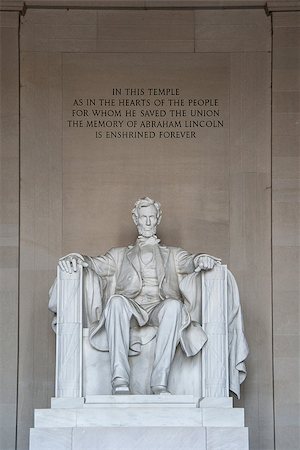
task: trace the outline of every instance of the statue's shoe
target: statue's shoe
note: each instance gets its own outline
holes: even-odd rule
[[[131,395],[131,393],[128,385],[121,385],[119,386],[113,387],[112,392],[113,395]]]
[[[159,386],[152,386],[151,388],[152,392],[154,395],[167,394],[171,394],[167,389],[167,387],[162,385],[157,385]]]

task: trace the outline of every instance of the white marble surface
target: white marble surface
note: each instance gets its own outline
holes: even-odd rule
[[[74,445],[72,450],[80,450],[84,449],[93,450],[115,450],[119,449],[126,450],[180,450],[188,449],[191,450],[206,450],[206,437],[204,428],[186,428],[178,427],[174,428],[140,427],[132,427],[124,433],[124,429],[119,428],[109,429],[105,428],[101,430],[101,445],[99,442],[99,432],[95,429],[75,429],[73,439]]]
[[[207,397],[199,400],[199,407],[208,408],[212,407],[213,408],[232,408],[233,406],[233,398],[231,397]]]
[[[200,408],[203,412],[203,426],[210,427],[233,427],[231,426],[240,427],[244,427],[244,409],[240,408]]]
[[[198,428],[168,427],[163,428],[159,427],[133,427],[125,429],[118,427],[114,429],[103,427],[101,429],[96,428],[56,429],[39,429],[31,430],[31,437],[30,450],[81,450],[85,449],[92,450],[139,450],[142,448],[144,450],[183,450],[188,448],[190,450],[206,450],[206,433],[205,428],[199,427]]]
[[[155,407],[155,409],[140,406],[134,408],[130,407],[116,408],[91,408],[72,410],[35,410],[35,427],[38,428],[42,427],[46,428],[57,427],[94,427],[105,426],[110,427],[123,426],[121,427],[140,426],[202,426],[202,411],[198,408],[182,408],[178,410],[173,407]]]
[[[36,409],[34,412],[34,428],[43,427],[50,427],[48,428],[55,427],[75,427],[76,425],[77,409],[60,409],[57,408],[53,409]]]
[[[79,408],[84,406],[84,397],[68,398],[70,397],[53,397],[55,398],[51,398],[51,408]]]
[[[105,395],[111,394],[110,365],[110,357],[108,352],[99,352],[91,346],[88,340],[88,329],[83,327],[83,396]],[[201,352],[191,358],[186,357],[180,346],[178,346],[175,355],[171,368],[169,378],[168,388],[172,394],[190,395],[201,396]],[[128,358],[131,370],[130,388],[132,393],[136,395],[151,394],[150,387],[150,383],[151,367],[153,363],[154,357],[156,337],[146,345],[142,346],[141,354],[133,357]]]
[[[148,404],[152,405],[156,404],[160,405],[181,404],[192,405],[196,406],[198,402],[198,399],[191,395],[179,395],[161,394],[159,395],[103,395],[87,396],[85,399],[85,405],[88,406],[91,404],[96,404],[100,405],[107,404],[111,405],[130,404],[135,404],[133,405],[141,404],[143,405]]]
[[[160,406],[156,405],[154,407],[138,405],[128,407],[125,405],[122,407],[109,406],[88,408],[68,409],[35,410],[35,428],[68,427],[96,427],[109,426],[113,427],[120,426],[124,427],[137,426],[183,426],[187,427],[191,426],[244,427],[244,411],[240,408],[201,408],[191,407],[177,408],[165,405]]]
[[[39,428],[31,430],[30,450],[81,450],[85,449],[92,450],[141,450],[187,450],[248,450],[248,428],[230,427],[225,428],[217,427],[212,428],[198,427],[162,427],[134,426],[126,428],[118,427],[104,427],[99,427],[57,428],[50,429],[44,428]]]
[[[92,395],[103,395],[110,394],[112,391],[110,371],[110,357],[109,352],[101,352],[92,347],[89,342],[88,338],[89,328],[83,328],[83,396]],[[128,360],[131,364],[132,357]],[[136,371],[132,371],[133,377]],[[140,358],[139,356],[134,358]]]
[[[207,445],[206,450],[249,450],[248,428],[240,428],[236,427],[232,428],[212,427],[206,427],[207,439]]]
[[[54,399],[55,408],[40,410],[35,410],[35,429],[31,430],[30,450],[115,450],[119,449],[126,450],[144,449],[201,450],[248,450],[248,431],[244,428],[244,410],[240,408],[232,408],[232,399],[226,398],[200,399],[191,395],[164,395],[138,396],[131,395],[113,396],[91,396],[85,399],[87,403],[80,403],[80,407],[70,408],[75,399]],[[58,408],[60,402],[64,407]],[[208,407],[198,407],[203,404]]]
[[[207,336],[207,341],[202,350],[202,397],[222,397],[229,396],[228,356],[228,323],[227,313],[228,309],[227,298],[227,266],[216,266],[213,271],[208,271],[203,273],[201,278],[202,282],[202,326]]]
[[[41,429],[30,429],[30,450],[72,450],[72,442],[73,428],[54,428],[50,429],[45,428]]]
[[[56,372],[55,397],[82,397],[82,306],[83,302],[82,297],[82,268],[80,267],[78,271],[71,274],[61,270],[58,266],[57,273],[57,301],[56,349]]]
[[[136,426],[156,426],[160,427],[169,426],[175,427],[180,426],[201,426],[203,421],[202,416],[202,410],[195,408],[188,409],[186,408],[177,409],[163,406],[159,408],[151,409],[153,408],[139,406],[134,408],[112,408],[108,410],[107,408],[98,409],[88,409],[78,410],[77,415],[77,427],[88,426],[112,426],[112,427],[119,426],[125,427]]]

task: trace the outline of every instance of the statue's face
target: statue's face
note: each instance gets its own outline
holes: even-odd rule
[[[150,237],[156,234],[156,229],[158,221],[157,215],[157,211],[154,205],[148,205],[150,206],[140,207],[138,210],[138,214],[137,223],[136,223],[139,235],[141,235],[145,237]]]

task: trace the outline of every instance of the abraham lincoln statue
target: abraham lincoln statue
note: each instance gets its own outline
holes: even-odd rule
[[[130,373],[129,356],[138,354],[141,350],[141,346],[153,339],[153,333],[156,334],[155,354],[150,383],[153,394],[167,393],[169,372],[178,344],[187,356],[192,357],[198,353],[206,342],[207,337],[199,322],[193,318],[194,305],[197,300],[194,287],[198,277],[193,278],[193,282],[185,283],[190,275],[194,275],[201,271],[209,271],[222,261],[218,258],[205,254],[191,254],[180,248],[162,245],[156,234],[157,227],[161,220],[162,211],[159,203],[147,197],[138,200],[131,213],[139,235],[135,243],[127,247],[113,248],[103,256],[91,257],[72,253],[60,259],[59,264],[61,270],[70,273],[77,272],[79,264],[83,267],[84,277],[84,300],[89,332],[89,339],[92,346],[100,351],[110,351],[112,393],[117,394],[130,394]],[[230,310],[233,318],[229,320],[233,331],[230,336],[230,363],[231,389],[238,394],[240,384],[245,377],[246,372],[244,362],[248,352],[247,343],[244,336],[239,301],[235,294],[236,286],[234,277],[229,273]],[[50,309],[56,313],[56,290],[54,285],[50,292]],[[139,330],[148,325],[150,332],[144,340],[139,337]]]

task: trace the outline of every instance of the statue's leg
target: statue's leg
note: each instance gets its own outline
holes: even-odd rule
[[[109,348],[111,367],[111,377],[113,389],[116,393],[120,386],[129,386],[130,372],[130,368],[128,360],[130,328],[130,321],[132,313],[126,300],[122,296],[114,295],[110,299],[106,307],[105,314],[105,324],[107,335]]]
[[[149,323],[158,327],[156,342],[155,357],[150,383],[154,394],[165,390],[161,387],[167,387],[170,367],[174,357],[177,345],[179,341],[179,333],[182,321],[182,304],[179,300],[171,299],[165,300],[155,307],[150,316]]]

